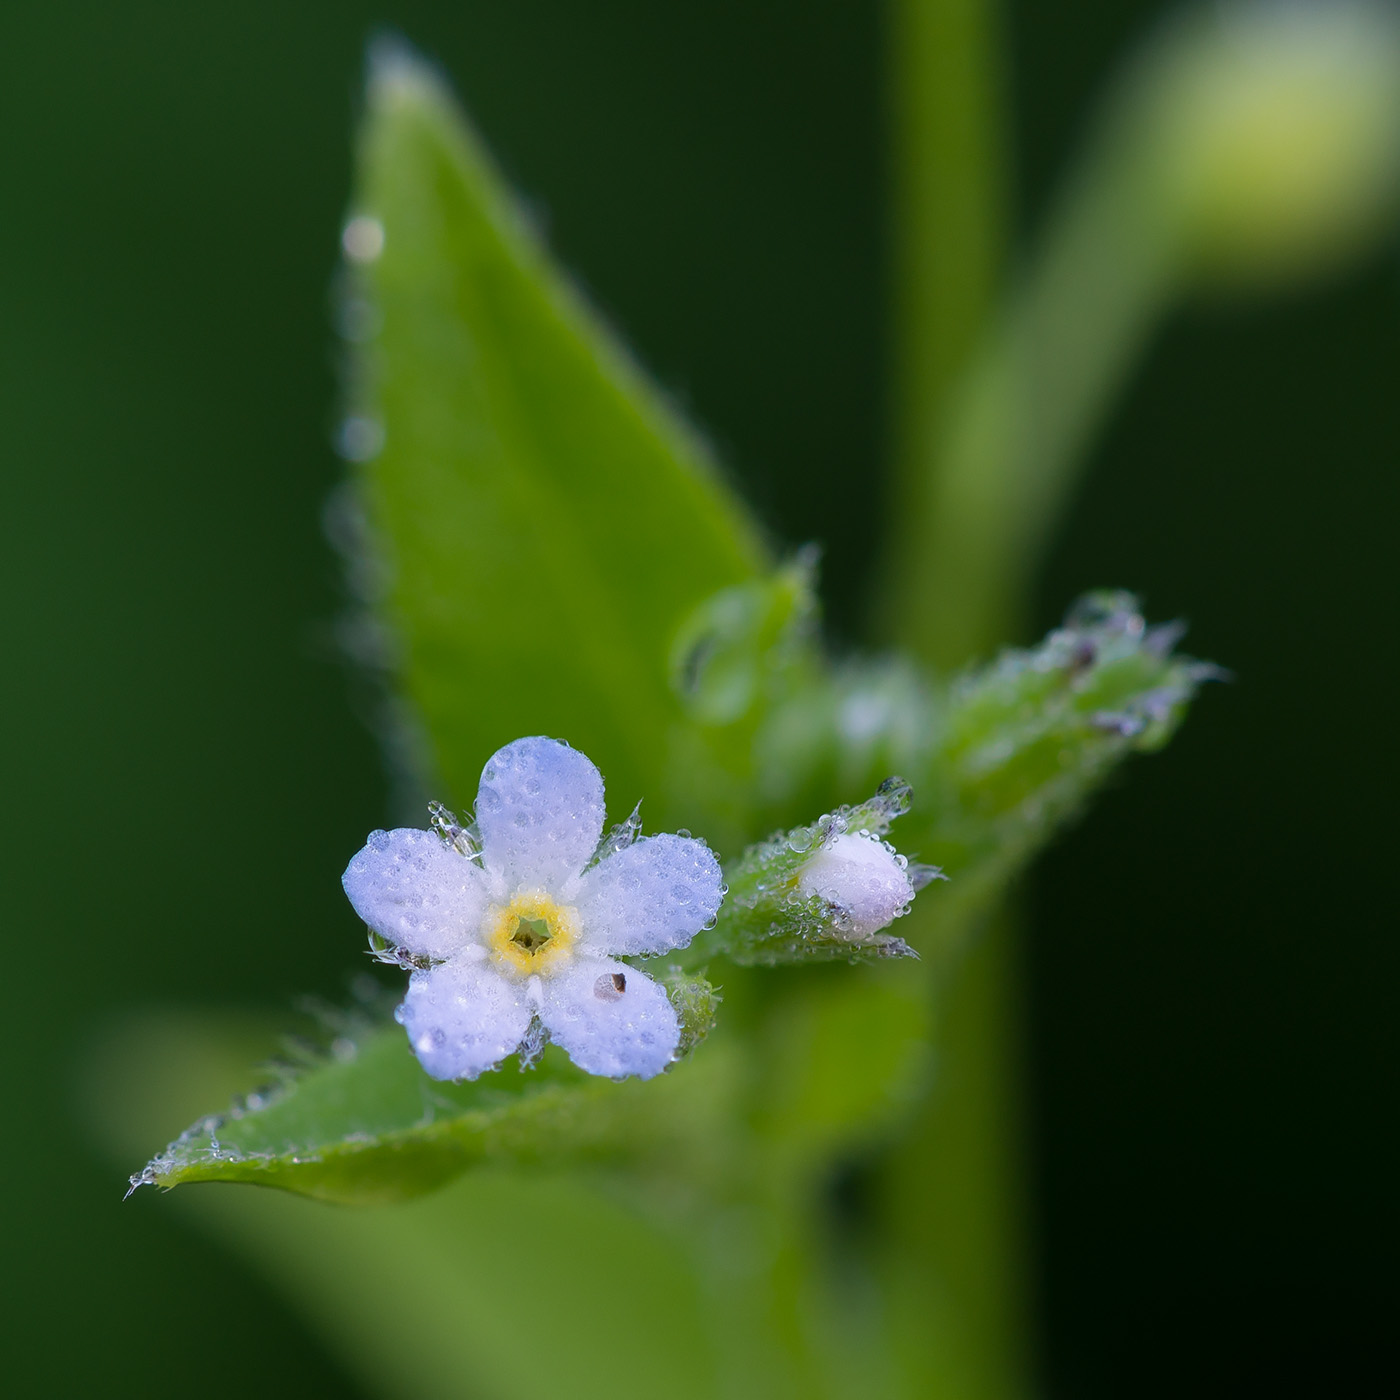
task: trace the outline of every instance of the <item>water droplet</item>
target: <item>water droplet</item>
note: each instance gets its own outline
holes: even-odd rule
[[[384,227],[378,219],[368,215],[360,215],[349,220],[343,229],[341,243],[346,256],[356,263],[369,263],[377,259],[383,251],[385,239]]]
[[[385,438],[384,426],[376,419],[362,415],[351,415],[344,419],[337,430],[335,438],[335,449],[342,458],[355,462],[371,461],[382,449]]]
[[[372,340],[378,333],[382,324],[382,317],[377,307],[368,299],[358,296],[345,296],[336,307],[336,327],[343,338],[355,344],[363,344]]]

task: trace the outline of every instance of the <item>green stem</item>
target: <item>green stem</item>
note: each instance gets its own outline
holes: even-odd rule
[[[972,352],[994,299],[1005,251],[1005,145],[997,6],[993,0],[893,0],[889,17],[893,168],[893,327],[895,340],[893,406],[894,480],[890,567],[880,587],[880,618],[894,617],[893,601],[907,595],[911,582],[907,563],[920,553],[920,531],[932,505],[930,463],[942,436],[949,391]]]
[[[1033,1392],[1031,1330],[1028,1320],[1017,1038],[1019,1015],[1015,928],[1005,911],[964,944],[955,966],[935,970],[940,1004],[932,1091],[899,1147],[890,1154],[881,1184],[887,1288],[902,1368],[919,1400],[1017,1400]]]
[[[895,492],[878,630],[940,668],[952,670],[1010,640],[1019,627],[1036,565],[1070,490],[1091,438],[1177,285],[1178,251],[1143,182],[1141,152],[1122,123],[1109,120],[1051,218],[1047,233],[996,314],[990,312],[1002,249],[1002,187],[993,30],[987,0],[897,0],[895,14],[897,232]],[[1018,1142],[1016,942],[1010,913],[1004,911],[965,949],[942,997],[935,1083],[907,1138],[890,1153],[883,1178],[892,1320],[918,1394],[954,1400],[1012,1400],[1031,1391]]]
[[[898,575],[904,590],[894,599],[896,635],[937,666],[953,669],[1003,643],[1017,628],[1036,567],[1083,465],[1089,444],[1179,286],[1182,261],[1173,223],[1144,185],[1139,147],[1111,124],[1056,208],[1046,235],[952,391],[923,461],[924,480],[907,499]]]
[[[945,660],[939,610],[926,605],[937,596],[947,607],[961,592],[931,593],[928,566],[930,522],[943,518],[946,488],[941,472],[967,366],[985,336],[1004,260],[1007,186],[998,18],[992,0],[895,0],[891,22],[895,169],[894,480],[889,546],[877,596],[877,633],[912,646],[927,659]],[[909,1393],[960,1400],[1004,1400],[1029,1390],[1020,1276],[1021,1239],[1007,1204],[1015,1198],[1013,1141],[1006,1122],[1013,1086],[1005,1059],[1010,1019],[1004,943],[984,941],[971,951],[955,984],[938,1041],[939,1075],[906,1140],[891,1152],[883,1172],[885,1289]]]

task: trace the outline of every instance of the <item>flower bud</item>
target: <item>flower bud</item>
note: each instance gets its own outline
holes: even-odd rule
[[[856,940],[867,939],[905,913],[915,893],[905,862],[879,837],[863,833],[848,833],[835,836],[812,857],[803,868],[797,885],[803,895],[820,897],[837,909],[840,932]]]
[[[1142,76],[1152,177],[1157,182],[1163,217],[1181,230],[1186,253],[1203,273],[1236,281],[1271,282],[1323,271],[1362,247],[1390,216],[1400,180],[1400,23],[1391,7],[1369,0],[1331,0],[1330,4],[1282,0],[1236,0],[1178,28],[1158,43]]]
[[[942,874],[935,866],[910,864],[881,838],[910,805],[910,786],[892,777],[866,802],[827,813],[811,824],[775,834],[725,866],[727,897],[712,928],[698,936],[691,953],[702,959],[718,953],[744,965],[772,965],[840,959],[852,962],[918,956],[903,939],[880,932],[906,911],[915,894]]]

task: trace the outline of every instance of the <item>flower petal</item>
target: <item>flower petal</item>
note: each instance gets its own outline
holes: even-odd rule
[[[485,962],[458,959],[411,976],[406,999],[395,1015],[407,1031],[412,1048],[428,1074],[437,1079],[470,1079],[493,1067],[518,1046],[530,1024],[532,1012],[526,998],[524,985],[507,979]]]
[[[879,838],[868,834],[846,833],[835,837],[815,854],[800,871],[799,891],[804,894],[816,894],[839,909],[843,931],[855,939],[866,939],[906,912],[916,893],[907,872],[907,863]]]
[[[583,958],[558,975],[543,981],[539,1014],[552,1040],[566,1051],[575,1064],[589,1073],[617,1078],[632,1075],[648,1079],[661,1072],[672,1059],[679,1042],[679,1022],[663,987],[640,971],[610,959]]]
[[[662,952],[685,945],[718,911],[724,894],[719,862],[703,841],[692,838],[664,834],[645,838],[608,857],[583,877],[575,903],[579,911],[583,946],[593,953],[634,954]]]
[[[446,959],[470,941],[488,900],[484,873],[472,862],[448,846],[433,832],[414,829],[373,832],[364,848],[352,860],[343,877],[344,890],[359,915],[377,934],[414,952]]]
[[[521,738],[498,751],[484,766],[475,813],[483,844],[483,861],[489,873],[503,877],[510,889],[537,885],[554,894],[588,862],[602,834],[605,813],[602,775],[585,755],[558,741],[541,737]]]

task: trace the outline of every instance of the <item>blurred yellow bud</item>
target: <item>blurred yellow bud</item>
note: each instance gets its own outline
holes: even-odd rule
[[[1359,250],[1386,226],[1400,190],[1400,22],[1394,9],[1373,0],[1237,0],[1201,14],[1160,39],[1141,74],[1150,170],[1164,214],[1181,232],[1185,253],[1199,273],[1235,282],[1268,283],[1322,272]]]

